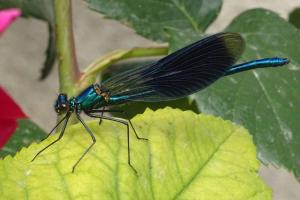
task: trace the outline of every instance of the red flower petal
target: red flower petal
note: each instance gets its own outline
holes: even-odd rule
[[[15,120],[21,118],[27,118],[26,114],[25,114],[17,104],[4,90],[0,85],[0,103],[1,107],[0,112],[0,120],[3,119],[10,119]]]
[[[15,131],[17,127],[17,122],[13,120],[0,120],[0,150],[3,147],[13,134]]]
[[[28,118],[25,114],[12,98],[4,91],[2,87],[0,87],[0,138],[0,149],[2,148],[12,135],[15,131],[17,127],[17,119],[24,118]]]

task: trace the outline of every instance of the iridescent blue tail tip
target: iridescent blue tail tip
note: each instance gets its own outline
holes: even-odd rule
[[[277,67],[285,65],[289,63],[289,59],[285,58],[275,57],[271,58],[267,58],[256,60],[250,61],[248,62],[235,65],[228,69],[225,75],[230,75],[241,72],[258,68],[275,67]]]

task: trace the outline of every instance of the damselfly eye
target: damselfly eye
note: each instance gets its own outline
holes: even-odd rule
[[[69,108],[69,103],[67,97],[67,95],[65,94],[59,94],[54,106],[56,113],[60,114],[63,113],[67,112]]]

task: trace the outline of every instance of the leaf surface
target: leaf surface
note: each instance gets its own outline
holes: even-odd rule
[[[216,117],[203,115],[197,115],[189,111],[184,112],[177,109],[166,108],[155,112],[148,110],[142,115],[136,116],[132,121],[140,136],[148,138],[149,142],[137,140],[131,131],[131,162],[138,172],[137,176],[127,164],[127,152],[126,127],[121,124],[105,121],[99,126],[97,121],[92,121],[87,123],[96,136],[97,142],[95,146],[80,163],[74,174],[71,173],[72,166],[83,152],[91,143],[91,139],[80,123],[68,128],[63,139],[42,154],[34,162],[30,162],[35,153],[57,137],[53,136],[39,145],[34,144],[18,153],[13,159],[10,155],[0,162],[0,197],[7,199],[112,199],[212,199],[247,199],[266,200],[271,199],[271,191],[262,181],[257,173],[260,164],[256,159],[256,152],[251,137],[245,129]]]
[[[217,17],[222,5],[222,0],[216,0],[212,1],[206,0],[169,0],[157,1],[139,0],[138,2],[134,0],[125,0],[127,1],[119,0],[112,1],[100,0],[86,0],[90,8],[103,14],[108,18],[115,19],[135,29],[138,34],[150,39],[160,41],[168,41],[169,34],[167,30],[171,30],[180,32],[184,30],[187,32],[196,32],[200,36],[213,21]]]
[[[288,21],[292,24],[299,29],[300,29],[300,7],[295,8],[289,15],[289,17]]]
[[[285,57],[290,59],[290,64],[279,68],[270,68],[253,70],[223,78],[213,85],[206,89],[196,94],[195,98],[198,103],[199,109],[206,113],[214,114],[233,121],[246,127],[254,137],[254,142],[258,146],[259,158],[265,163],[271,163],[279,166],[283,166],[294,173],[299,180],[300,174],[300,129],[299,116],[300,108],[298,105],[300,101],[300,58],[299,54],[300,50],[300,33],[296,28],[273,12],[261,9],[256,9],[242,13],[240,16],[236,17],[226,30],[241,33],[246,41],[246,50],[242,58],[243,62],[244,61],[266,57]]]
[[[42,140],[46,135],[46,133],[39,126],[29,119],[19,119],[15,122],[16,124],[16,130],[14,130],[12,135],[8,141],[0,151],[0,158],[9,155],[13,155],[24,147],[26,147],[33,142],[37,142]],[[9,123],[13,123],[9,121],[5,123],[11,124]]]

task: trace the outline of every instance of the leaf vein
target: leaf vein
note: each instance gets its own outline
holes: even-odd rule
[[[178,199],[183,192],[191,185],[194,180],[202,171],[207,165],[212,160],[216,153],[218,153],[220,149],[228,140],[234,133],[235,132],[231,132],[228,136],[224,138],[224,140],[219,144],[208,158],[203,164],[203,165],[199,167],[199,168],[194,175],[190,179],[182,188],[172,199]]]

